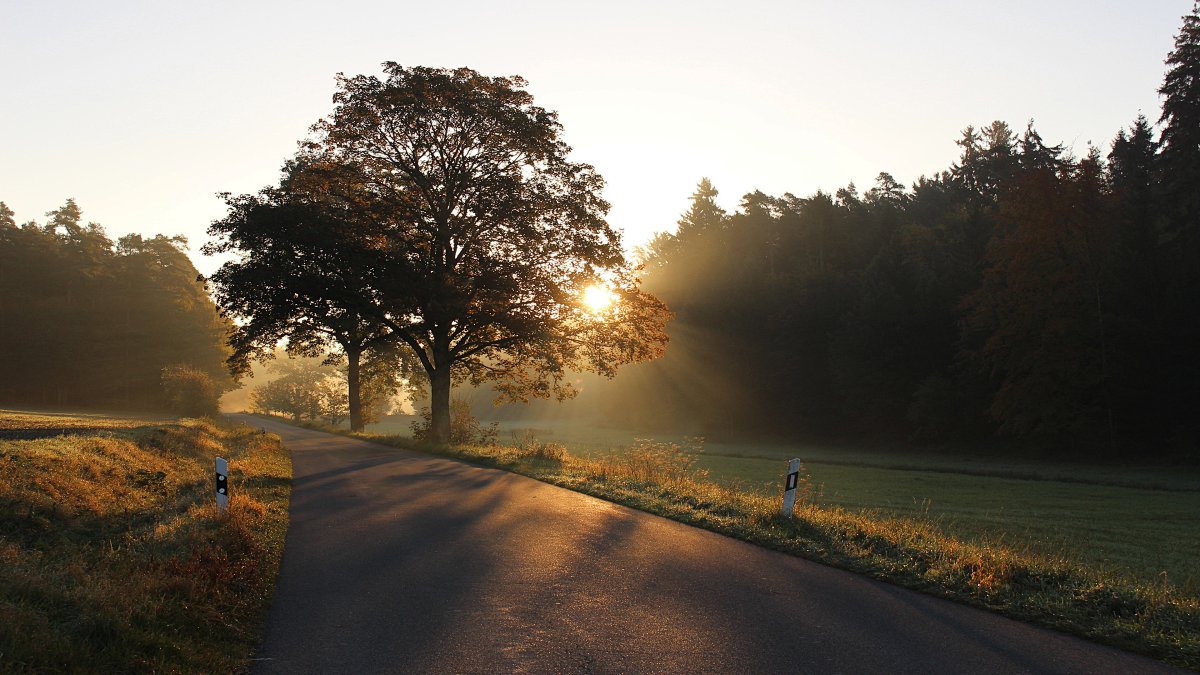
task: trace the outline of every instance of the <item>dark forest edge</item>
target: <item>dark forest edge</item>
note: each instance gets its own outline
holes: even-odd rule
[[[1200,462],[1200,313],[1200,42],[1200,9],[1185,17],[1160,90],[1164,105],[1156,127],[1141,114],[1104,149],[1089,145],[1083,158],[1044,141],[1031,120],[1021,133],[1002,121],[963,130],[957,163],[906,188],[885,171],[865,193],[853,186],[803,197],[749,192],[733,215],[718,206],[716,187],[702,179],[674,233],[661,233],[640,251],[645,287],[677,313],[665,358],[631,366],[611,385],[589,381],[591,405],[611,424],[649,430],[680,430],[713,438],[802,439],[872,442],[885,439],[951,447],[1000,437],[1016,452],[1071,458],[1119,457],[1168,462]]]
[[[80,207],[70,198],[62,207],[50,212],[43,223],[30,221],[18,226],[13,212],[0,201],[0,355],[0,405],[75,410],[82,408],[164,412],[192,415],[215,414],[219,394],[235,385],[224,362],[230,353],[226,344],[233,325],[219,313],[186,252],[187,241],[180,237],[128,235],[113,242],[99,223],[84,223]]]
[[[702,433],[809,434],[938,442],[982,439],[995,434],[1040,448],[1046,455],[1172,457],[1195,463],[1200,432],[1195,414],[1200,398],[1200,179],[1200,13],[1186,18],[1167,65],[1157,139],[1149,121],[1140,115],[1104,149],[1090,146],[1082,158],[1044,142],[1031,121],[1020,134],[1003,121],[963,131],[957,163],[906,188],[885,172],[864,194],[853,186],[810,196],[747,194],[732,216],[716,205],[716,188],[703,179],[674,234],[661,234],[642,251],[646,287],[677,312],[670,351],[658,362],[633,366],[601,404],[611,418],[663,425],[706,419]]]
[[[513,445],[436,444],[415,442],[407,437],[357,433],[309,421],[300,426],[351,436],[396,447],[444,456],[515,473],[818,562],[1153,657],[1184,667],[1200,669],[1200,604],[1193,583],[1182,589],[1166,577],[1150,582],[1086,566],[1072,559],[1023,550],[1013,541],[966,541],[947,534],[933,521],[889,516],[875,512],[854,512],[817,503],[813,482],[802,477],[795,518],[781,518],[779,496],[716,483],[695,468],[695,456],[675,443],[642,440],[624,452],[589,458],[573,455],[562,446],[530,438]]]

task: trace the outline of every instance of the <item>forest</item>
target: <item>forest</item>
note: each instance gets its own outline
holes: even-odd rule
[[[0,404],[60,408],[78,407],[150,411],[170,409],[170,396],[164,388],[164,374],[184,374],[218,392],[234,384],[225,366],[232,323],[221,317],[186,252],[186,241],[178,237],[127,235],[113,242],[98,223],[83,223],[81,210],[72,199],[48,215],[43,223],[32,221],[17,226],[13,212],[0,201],[0,355]]]
[[[1167,112],[1159,139],[1143,116],[1117,134],[1106,154],[1093,147],[1081,159],[1043,141],[1031,121],[1021,134],[1002,121],[962,132],[960,160],[947,170],[905,188],[885,172],[863,193],[851,184],[833,194],[818,192],[807,197],[746,194],[733,215],[716,205],[717,188],[702,179],[674,234],[660,234],[642,252],[646,288],[678,313],[664,359],[634,367],[612,387],[601,404],[609,420],[636,419],[643,424],[708,420],[701,432],[903,438],[928,442],[1000,435],[1048,442],[1064,450],[1086,443],[1090,453],[1125,441],[1194,443],[1197,388],[1198,213],[1196,201],[1200,161],[1194,136],[1200,122]],[[1174,151],[1191,142],[1188,154]]]
[[[1081,158],[1041,137],[1031,119],[1021,131],[1002,121],[965,129],[957,141],[961,156],[952,166],[905,187],[885,171],[862,193],[856,186],[806,196],[747,193],[732,215],[717,205],[717,187],[702,179],[673,233],[661,233],[640,251],[645,287],[676,312],[665,358],[631,366],[611,384],[593,383],[588,399],[607,424],[738,437],[882,439],[938,443],[1000,437],[1059,454],[1196,457],[1200,439],[1200,316],[1200,19],[1194,10],[1178,35],[1161,88],[1162,110],[1156,126],[1140,114],[1104,148],[1090,146]]]

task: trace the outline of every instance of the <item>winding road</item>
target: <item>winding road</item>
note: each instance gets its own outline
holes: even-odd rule
[[[1181,673],[1158,662],[806,561],[512,474],[254,418],[245,421],[280,435],[293,456],[294,476],[290,523],[276,596],[253,668],[255,673],[890,673]]]

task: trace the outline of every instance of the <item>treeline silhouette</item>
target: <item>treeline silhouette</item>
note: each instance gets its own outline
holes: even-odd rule
[[[1154,140],[1146,118],[1141,118],[1117,135],[1106,158],[1095,147],[1079,160],[1042,140],[1031,123],[1019,136],[1004,122],[963,132],[961,159],[949,170],[905,188],[884,172],[863,195],[852,185],[831,195],[820,192],[805,198],[748,193],[734,215],[716,205],[717,190],[703,179],[675,234],[660,234],[644,249],[645,286],[677,312],[667,356],[620,379],[603,404],[609,416],[645,426],[678,426],[705,419],[703,431],[861,435],[939,440],[1002,434],[1067,442],[1112,443],[1134,438],[1164,441],[1193,429],[1199,369],[1197,211],[1189,192],[1168,189],[1173,173],[1194,170],[1200,156],[1172,157]]]
[[[645,286],[678,313],[665,359],[631,369],[598,402],[610,418],[644,426],[682,427],[712,434],[802,434],[946,441],[1000,435],[1043,442],[1048,448],[1137,453],[1172,449],[1196,453],[1200,389],[1200,17],[1192,10],[1168,59],[1159,134],[1142,115],[1103,151],[1091,146],[1082,158],[1044,142],[1031,121],[1022,133],[999,121],[980,129],[968,127],[958,141],[962,156],[949,169],[905,187],[885,172],[861,195],[854,187],[802,197],[748,193],[732,216],[717,206],[715,186],[703,179],[673,234],[659,234],[644,250]]]
[[[113,243],[98,224],[82,224],[80,208],[70,199],[62,208],[49,213],[43,225],[32,221],[18,226],[9,207],[0,204],[0,404],[56,407],[92,407],[161,410],[168,406],[162,385],[163,369],[180,364],[207,374],[221,389],[231,384],[224,362],[229,350],[224,344],[231,324],[219,316],[184,248],[183,238],[126,236]]]

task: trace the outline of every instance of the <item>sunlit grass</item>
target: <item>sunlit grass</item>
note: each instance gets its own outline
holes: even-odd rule
[[[12,432],[57,425],[86,432],[31,440],[0,441],[0,538],[0,670],[7,672],[228,672],[243,668],[258,640],[273,589],[286,528],[291,465],[277,437],[197,419],[151,426],[144,420],[59,416],[38,427],[39,416],[0,414],[0,428]],[[231,497],[228,513],[219,513],[212,495],[213,458],[219,454],[231,460]]]
[[[1200,491],[1138,489],[1108,485],[962,474],[943,471],[900,470],[813,462],[806,463],[813,482],[819,487],[821,506],[933,521],[945,532],[968,541],[1002,541],[1053,556],[1064,556],[1088,566],[1147,582],[1158,580],[1165,573],[1174,585],[1194,589],[1200,582],[1200,522]],[[784,461],[707,455],[699,456],[698,467],[708,470],[714,481],[775,489],[783,473]]]
[[[622,451],[596,451],[580,457],[561,443],[541,440],[527,431],[503,446],[422,447],[418,448],[512,471],[786,552],[1143,653],[1186,667],[1200,668],[1200,597],[1186,570],[1194,568],[1195,518],[1171,509],[1190,508],[1193,492],[1158,492],[1163,499],[1188,501],[1165,507],[1180,518],[1160,532],[1151,533],[1146,514],[1119,487],[925,472],[886,496],[909,508],[880,509],[861,503],[833,504],[829,493],[843,494],[828,466],[816,466],[803,482],[795,518],[781,517],[778,489],[765,488],[759,472],[738,479],[720,465],[743,458],[714,458],[681,444],[660,440],[639,440]],[[948,518],[929,502],[904,496],[922,481],[962,481],[955,519]],[[1083,554],[1081,546],[1064,544],[1061,538],[1077,528],[1076,544],[1090,540],[1113,556],[1130,556],[1147,563],[1137,571]],[[902,470],[879,470],[873,482],[860,480],[857,487],[883,492]],[[1018,520],[988,522],[1001,503],[1029,508]],[[1055,512],[1064,493],[1079,506],[1097,502],[1064,522]],[[413,448],[411,440],[398,436],[370,436],[373,440]],[[838,469],[862,478],[867,467],[842,466]],[[978,515],[965,511],[974,493]],[[1036,524],[1058,534],[1047,537],[1035,530]],[[784,464],[769,460],[777,469],[781,481]]]

